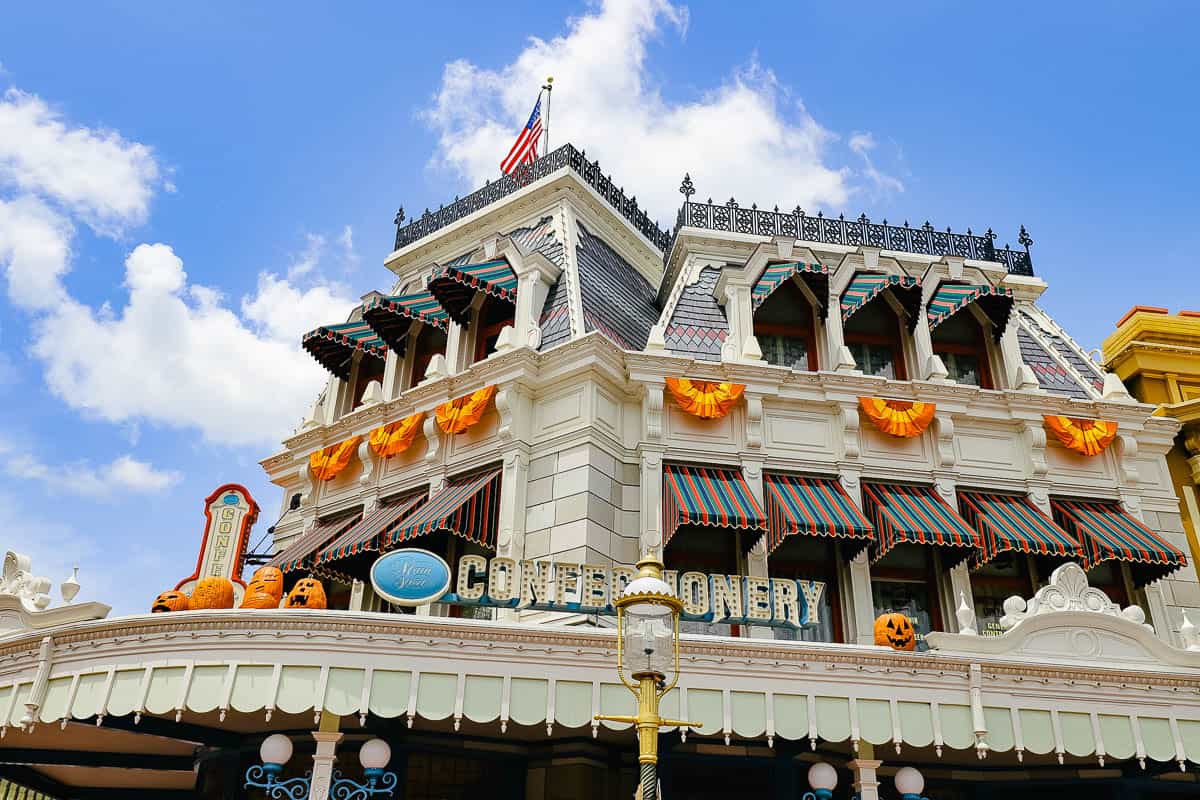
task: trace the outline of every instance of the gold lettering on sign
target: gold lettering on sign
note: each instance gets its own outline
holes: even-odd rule
[[[485,590],[485,577],[488,572],[487,560],[481,555],[464,555],[459,560],[456,594],[463,600],[478,600],[483,597]]]
[[[554,568],[555,602],[560,605],[570,602],[570,596],[579,596],[578,585],[582,565],[575,563],[556,563]]]
[[[488,592],[491,599],[495,602],[503,604],[509,602],[518,596],[518,587],[520,580],[520,568],[516,561],[510,558],[502,557],[496,557],[491,560],[488,570]]]
[[[549,581],[551,572],[553,568],[552,562],[522,560],[521,565],[520,599],[517,608],[523,609],[535,604],[550,604]]]
[[[744,617],[740,575],[710,575],[712,609],[715,619],[733,618],[737,619]]]
[[[607,605],[608,571],[604,566],[585,563],[582,567],[582,590],[580,600],[580,605],[592,607],[603,607]]]
[[[772,619],[772,608],[770,592],[770,579],[761,577],[745,577],[746,591],[746,615],[748,619],[767,622]]]
[[[710,608],[708,577],[704,573],[694,572],[685,572],[681,577],[679,583],[680,592],[679,596],[683,603],[684,613],[696,616],[707,614]]]
[[[790,624],[798,627],[801,623],[796,584],[794,580],[775,579],[771,581],[773,593],[773,611],[776,621],[785,621]]]

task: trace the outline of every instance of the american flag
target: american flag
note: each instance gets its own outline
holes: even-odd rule
[[[543,131],[540,107],[541,99],[540,94],[526,125],[521,131],[508,154],[501,163],[501,169],[504,174],[509,174],[523,164],[532,163],[537,157],[537,145]]]

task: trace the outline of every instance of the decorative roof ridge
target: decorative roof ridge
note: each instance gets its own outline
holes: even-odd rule
[[[1050,314],[1033,301],[1018,303],[1016,310],[1038,323],[1034,326],[1024,325],[1025,329],[1075,379],[1081,381],[1084,388],[1094,399],[1101,397],[1101,391],[1096,388],[1092,379],[1082,373],[1063,356],[1051,342],[1046,341],[1043,331],[1047,330],[1060,338],[1082,360],[1094,366],[1101,378],[1105,373],[1103,366],[1097,363],[1068,332],[1057,323]]]

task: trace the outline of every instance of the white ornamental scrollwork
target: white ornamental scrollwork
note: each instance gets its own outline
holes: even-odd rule
[[[1043,587],[1028,601],[1018,596],[1009,597],[1003,604],[1004,612],[999,624],[1006,630],[1011,629],[1027,618],[1039,615],[1058,612],[1084,612],[1097,613],[1119,618],[1139,625],[1145,623],[1145,613],[1139,606],[1129,606],[1123,609],[1111,600],[1103,590],[1090,586],[1085,572],[1078,564],[1069,563],[1059,566],[1051,575],[1049,585]]]

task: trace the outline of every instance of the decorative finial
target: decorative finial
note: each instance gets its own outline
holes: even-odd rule
[[[679,192],[685,196],[685,202],[690,202],[690,197],[695,194],[695,189],[689,173],[685,173],[684,178],[679,188]]]
[[[403,206],[400,206],[395,216],[394,220],[394,224],[398,227],[402,225],[405,220],[405,212]]]
[[[997,237],[993,230],[989,227],[984,235],[985,238],[989,240],[995,240]]]
[[[922,227],[925,231],[929,232],[933,232],[933,227],[930,222],[926,220]]]
[[[869,219],[865,213],[862,213],[858,219],[858,223],[866,225],[865,224],[869,223]]]
[[[1033,244],[1033,240],[1028,233],[1024,225],[1021,225],[1019,234],[1018,241],[1028,251],[1029,247]]]

